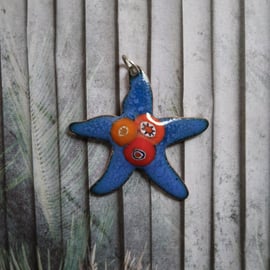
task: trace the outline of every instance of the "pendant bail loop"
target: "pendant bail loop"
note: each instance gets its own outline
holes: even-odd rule
[[[140,67],[134,63],[134,62],[129,59],[128,59],[126,55],[123,55],[122,58],[129,71],[130,76],[134,77],[138,75],[141,71]]]

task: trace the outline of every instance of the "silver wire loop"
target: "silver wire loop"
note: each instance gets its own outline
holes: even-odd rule
[[[138,75],[141,71],[140,67],[134,63],[134,62],[129,59],[128,59],[126,55],[123,55],[122,58],[129,71],[130,76],[134,77]]]

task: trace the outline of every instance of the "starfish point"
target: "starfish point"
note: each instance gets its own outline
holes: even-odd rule
[[[72,133],[83,137],[101,140],[111,143],[112,149],[110,161],[104,174],[91,188],[91,192],[97,195],[104,195],[115,191],[125,183],[135,169],[143,170],[154,183],[167,193],[179,200],[185,199],[188,195],[188,191],[184,183],[171,166],[167,160],[165,151],[168,146],[195,136],[203,132],[208,126],[208,120],[200,118],[184,118],[178,117],[157,119],[153,115],[153,102],[151,86],[146,76],[139,66],[135,64],[125,56],[122,57],[129,71],[130,87],[129,93],[125,98],[123,104],[123,113],[119,116],[101,116],[85,121],[72,123],[69,128]]]

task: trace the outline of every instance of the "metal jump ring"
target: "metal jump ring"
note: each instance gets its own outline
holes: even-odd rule
[[[134,62],[129,59],[128,59],[126,55],[123,55],[122,58],[129,71],[130,76],[134,77],[138,75],[141,71],[140,67],[134,63]]]

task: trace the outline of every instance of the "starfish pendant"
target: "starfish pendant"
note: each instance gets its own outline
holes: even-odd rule
[[[123,60],[129,70],[130,89],[128,94],[125,98],[123,104],[123,113],[119,116],[102,116],[81,122],[72,123],[69,128],[72,133],[84,137],[106,141],[112,145],[112,152],[109,164],[104,174],[91,188],[91,192],[97,195],[104,195],[115,191],[125,183],[135,169],[143,170],[151,180],[167,193],[179,200],[185,199],[188,195],[188,191],[184,183],[170,165],[167,160],[165,151],[166,147],[202,133],[208,126],[208,122],[206,119],[194,118],[155,118],[152,114],[153,110],[152,103],[152,92],[150,84],[146,76],[139,66],[134,63],[125,56],[123,56]]]

